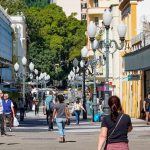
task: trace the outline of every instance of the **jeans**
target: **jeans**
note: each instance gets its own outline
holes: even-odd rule
[[[60,137],[64,137],[66,135],[64,134],[65,130],[66,118],[56,118],[56,122],[58,127]]]
[[[3,116],[4,115],[0,114],[0,123],[1,131],[1,135],[5,134],[4,125],[4,121]]]
[[[80,112],[82,111],[78,110],[75,110],[75,112],[76,124],[79,124],[80,116]]]

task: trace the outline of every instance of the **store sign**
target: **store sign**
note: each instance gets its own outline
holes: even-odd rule
[[[141,76],[140,75],[136,75],[133,74],[129,75],[128,76],[128,81],[136,80],[140,80]]]

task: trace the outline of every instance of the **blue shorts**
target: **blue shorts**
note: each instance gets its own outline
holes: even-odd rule
[[[146,108],[146,112],[150,112],[150,106],[147,110]]]

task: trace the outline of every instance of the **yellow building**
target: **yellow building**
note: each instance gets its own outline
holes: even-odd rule
[[[122,68],[123,75],[122,84],[122,103],[124,111],[132,117],[138,118],[139,116],[140,118],[140,113],[142,108],[143,98],[142,84],[143,82],[143,75],[142,71],[138,70],[131,69],[130,71],[128,70],[124,70],[124,68]],[[137,32],[137,8],[138,0],[120,0],[119,7],[119,8],[121,12],[121,17],[123,21],[127,26],[127,32],[125,40],[126,39],[129,43],[130,39],[131,39],[136,36]],[[127,54],[130,53],[132,49],[125,47],[124,51],[120,54],[123,56],[129,55]],[[133,43],[136,44],[138,43]],[[132,61],[131,62],[132,64]]]

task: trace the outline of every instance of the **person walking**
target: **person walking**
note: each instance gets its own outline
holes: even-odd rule
[[[6,119],[10,120],[9,121],[9,127],[10,125],[9,131],[11,132],[12,131],[11,126],[12,128],[12,123],[14,116],[15,118],[14,110],[14,106],[12,102],[9,98],[8,94],[6,94],[8,93],[4,94],[3,106],[4,120],[4,126],[6,130]]]
[[[35,101],[35,117],[39,112],[39,100],[37,98]]]
[[[73,107],[76,120],[76,124],[79,124],[80,118],[81,109],[86,112],[86,111],[82,105],[80,101],[82,99],[78,97],[76,100],[76,102],[75,102]]]
[[[62,95],[58,95],[57,98],[59,102],[54,106],[53,119],[53,121],[56,116],[56,122],[58,127],[60,139],[60,141],[58,142],[63,143],[65,142],[65,125],[67,120],[69,120],[69,111],[67,106],[64,102],[64,96]]]
[[[22,98],[19,98],[19,103],[20,117],[20,121],[24,121],[24,117],[25,109],[25,104]]]
[[[148,93],[147,97],[144,101],[144,112],[146,112],[146,119],[145,117],[146,120],[146,124],[149,125],[149,121],[150,109],[150,93]]]
[[[53,98],[53,92],[52,91],[49,91],[48,95],[49,94],[46,98],[45,103],[45,107],[46,117],[47,123],[49,126],[48,130],[51,131],[53,130],[53,120],[52,122],[53,114],[53,105],[54,107]]]
[[[6,135],[5,132],[4,128],[4,124],[3,111],[3,98],[2,100],[3,96],[3,93],[0,89],[0,122],[1,132],[1,136]]]
[[[106,142],[105,146],[105,150],[129,150],[128,143],[128,138],[127,134],[132,130],[132,125],[131,120],[129,116],[129,115],[123,113],[120,100],[119,97],[115,96],[111,96],[108,101],[108,104],[110,108],[111,114],[107,116],[104,117],[102,121],[100,135],[99,134],[98,146],[98,150],[101,150],[105,142]]]

